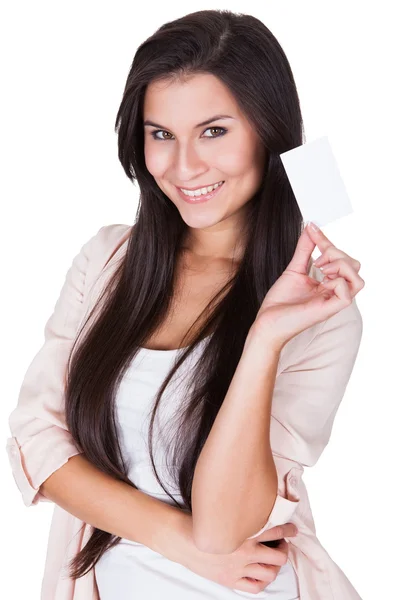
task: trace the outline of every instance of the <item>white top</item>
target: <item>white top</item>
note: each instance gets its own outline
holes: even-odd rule
[[[105,552],[95,566],[95,576],[101,600],[164,600],[231,600],[238,596],[253,598],[270,598],[274,600],[297,600],[299,596],[296,574],[289,560],[282,566],[276,579],[261,592],[256,594],[233,590],[198,575],[180,564],[170,560],[141,544],[123,538],[117,545]],[[165,377],[183,349],[165,350],[156,350],[141,348],[123,377],[116,398],[116,412],[118,432],[124,460],[129,470],[128,477],[142,491],[174,506],[172,501],[157,482],[152,470],[147,442],[149,419],[155,397]],[[163,466],[165,459],[164,450],[168,437],[174,433],[165,426],[171,419],[180,402],[185,396],[182,390],[186,379],[185,375],[192,367],[208,338],[205,338],[179,369],[167,387],[161,399],[154,424],[153,437],[153,452],[157,471],[164,484],[177,501],[182,502],[182,498]]]

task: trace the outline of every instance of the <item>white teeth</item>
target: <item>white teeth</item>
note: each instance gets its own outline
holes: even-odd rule
[[[181,188],[180,188],[182,192],[186,195],[193,197],[200,196],[209,193],[221,185],[222,185],[223,181],[220,182],[211,186],[200,188],[196,190],[188,190]]]

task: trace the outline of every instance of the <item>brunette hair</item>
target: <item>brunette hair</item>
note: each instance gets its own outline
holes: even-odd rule
[[[223,10],[201,10],[166,23],[138,47],[132,63],[116,119],[115,130],[118,134],[118,157],[128,178],[139,183],[140,194],[138,211],[128,239],[126,250],[98,300],[96,320],[91,314],[76,339],[68,362],[65,399],[66,423],[78,447],[98,469],[138,489],[128,477],[117,434],[115,411],[115,395],[124,373],[140,348],[165,319],[173,296],[176,263],[187,228],[176,207],[157,185],[145,165],[142,109],[146,85],[155,80],[189,77],[201,73],[213,74],[226,85],[257,132],[266,151],[266,159],[261,185],[249,202],[249,210],[243,235],[246,241],[244,254],[235,273],[213,299],[188,332],[188,338],[196,331],[192,341],[165,379],[156,398],[151,417],[149,440],[151,459],[156,479],[178,507],[191,512],[191,490],[196,463],[229,387],[242,353],[247,334],[269,289],[286,268],[294,253],[302,228],[302,216],[283,167],[279,154],[302,144],[304,140],[303,124],[297,90],[290,65],[279,43],[266,26],[254,16]],[[168,451],[172,451],[172,460],[166,461],[176,467],[176,480],[184,505],[177,501],[160,479],[155,468],[152,449],[154,417],[164,391],[176,371],[203,339],[206,343],[190,379],[191,390],[177,418]],[[81,577],[93,567],[105,551],[118,543],[121,538],[95,527],[89,541],[70,563],[70,576],[74,579]]]

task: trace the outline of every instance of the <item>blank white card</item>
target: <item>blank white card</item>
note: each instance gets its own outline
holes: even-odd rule
[[[328,138],[324,136],[314,141],[306,143],[289,151],[280,154],[280,156],[304,221],[313,221],[320,227],[353,212],[351,204]]]

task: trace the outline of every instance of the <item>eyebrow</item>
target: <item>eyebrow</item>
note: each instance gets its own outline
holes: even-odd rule
[[[202,127],[211,123],[214,121],[219,120],[229,119],[233,119],[235,118],[228,115],[216,115],[196,125],[195,128],[197,128]],[[152,120],[147,120],[142,124],[145,126],[153,126],[162,129],[169,129],[161,125],[156,123],[151,121]]]

